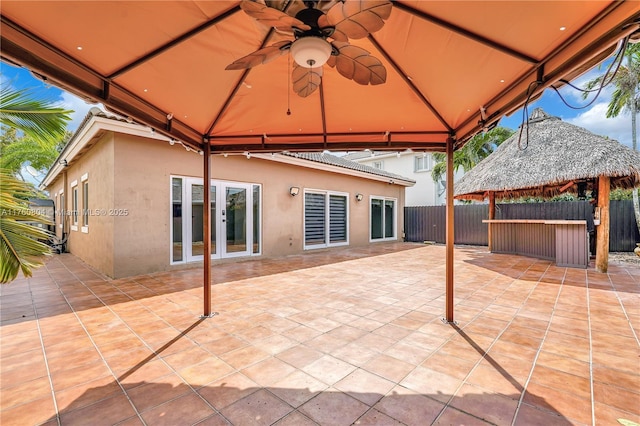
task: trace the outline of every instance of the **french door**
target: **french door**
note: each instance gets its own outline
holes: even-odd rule
[[[254,185],[234,182],[212,181],[211,186],[211,204],[210,208],[211,224],[211,249],[212,258],[224,258],[250,255],[256,253],[255,246],[257,238],[254,228],[258,226],[258,221],[254,221],[254,216],[260,210],[254,209],[256,193],[253,189]],[[184,261],[189,262],[203,260],[204,244],[203,226],[204,214],[204,187],[202,179],[196,178],[185,178],[184,195],[182,202],[182,229],[184,253]]]

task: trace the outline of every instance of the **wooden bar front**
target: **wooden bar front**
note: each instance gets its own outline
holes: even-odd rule
[[[490,246],[491,252],[498,253],[517,254],[556,261],[556,266],[587,268],[589,260],[589,246],[586,220],[483,220],[483,223],[489,223],[492,228]]]

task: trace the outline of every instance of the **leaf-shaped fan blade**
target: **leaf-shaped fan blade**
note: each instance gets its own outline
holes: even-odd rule
[[[293,89],[300,97],[306,97],[313,93],[320,85],[323,71],[322,67],[310,68],[302,67],[296,64],[292,72]]]
[[[224,69],[229,70],[233,70],[248,69],[261,64],[265,64],[288,52],[288,50],[282,47],[292,43],[291,41],[282,41],[258,50],[233,62]]]
[[[292,31],[294,27],[305,31],[311,29],[310,27],[299,20],[279,10],[269,7],[264,4],[249,0],[242,0],[240,6],[248,15],[267,26],[276,28],[279,30],[288,31]]]
[[[389,18],[393,6],[391,1],[387,0],[345,0],[345,3],[338,3],[331,8],[319,23],[319,27],[334,26],[336,29],[332,37],[336,40],[342,41],[346,41],[346,38],[353,39],[357,39],[367,37],[370,33],[374,33],[382,28],[385,20]]]
[[[386,69],[379,59],[376,58],[364,49],[347,43],[334,42],[333,44],[339,51],[335,61],[335,66],[340,74],[349,79],[353,80],[359,84],[364,85],[370,84],[375,85],[385,83],[387,74]],[[333,66],[331,62],[329,66]]]
[[[337,41],[343,42],[347,42],[348,38],[346,34],[340,31],[335,27],[334,33],[332,33],[330,37]],[[322,29],[323,28],[332,27],[333,25],[329,23],[328,15],[324,14],[318,18],[318,27]],[[337,3],[332,9],[336,7],[342,7],[342,3]]]

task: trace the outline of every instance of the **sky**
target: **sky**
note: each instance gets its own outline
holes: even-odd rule
[[[565,121],[578,126],[583,127],[596,134],[609,137],[631,147],[631,113],[625,112],[614,118],[606,118],[606,111],[613,89],[612,85],[604,90],[593,104],[584,109],[575,110],[567,107],[553,90],[547,89],[539,99],[529,105],[529,114],[537,107],[542,107],[548,114],[559,117]],[[16,88],[32,88],[58,102],[60,106],[74,111],[71,115],[72,120],[68,125],[68,130],[75,131],[91,107],[96,105],[88,104],[81,99],[56,87],[44,84],[41,80],[34,78],[28,70],[0,62],[1,85],[10,84]],[[560,91],[568,102],[574,106],[582,106],[591,101],[581,99],[581,93],[566,85]],[[502,118],[499,124],[516,130],[522,122],[522,108],[510,116]],[[605,69],[597,67],[572,82],[576,85],[581,86],[587,81],[604,73]]]

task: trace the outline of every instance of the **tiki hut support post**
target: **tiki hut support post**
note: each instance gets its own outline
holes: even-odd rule
[[[211,307],[211,296],[210,292],[211,288],[211,213],[211,147],[208,140],[204,140],[203,167],[203,238],[204,245],[203,274],[203,291],[204,309],[202,318],[207,318],[212,316]]]
[[[454,153],[454,139],[450,137],[447,141],[446,153],[447,157],[446,180],[446,322],[450,323],[454,323],[454,272],[453,268],[454,254],[454,185],[453,157]]]
[[[488,219],[491,220],[495,219],[495,192],[491,191],[489,193],[489,206]],[[490,252],[492,248],[492,223],[488,223],[488,248]]]
[[[599,208],[600,223],[597,227],[596,238],[596,270],[599,272],[606,273],[608,269],[609,239],[609,230],[610,226],[609,211],[610,181],[610,176],[599,176],[598,181],[598,197],[597,204]]]

